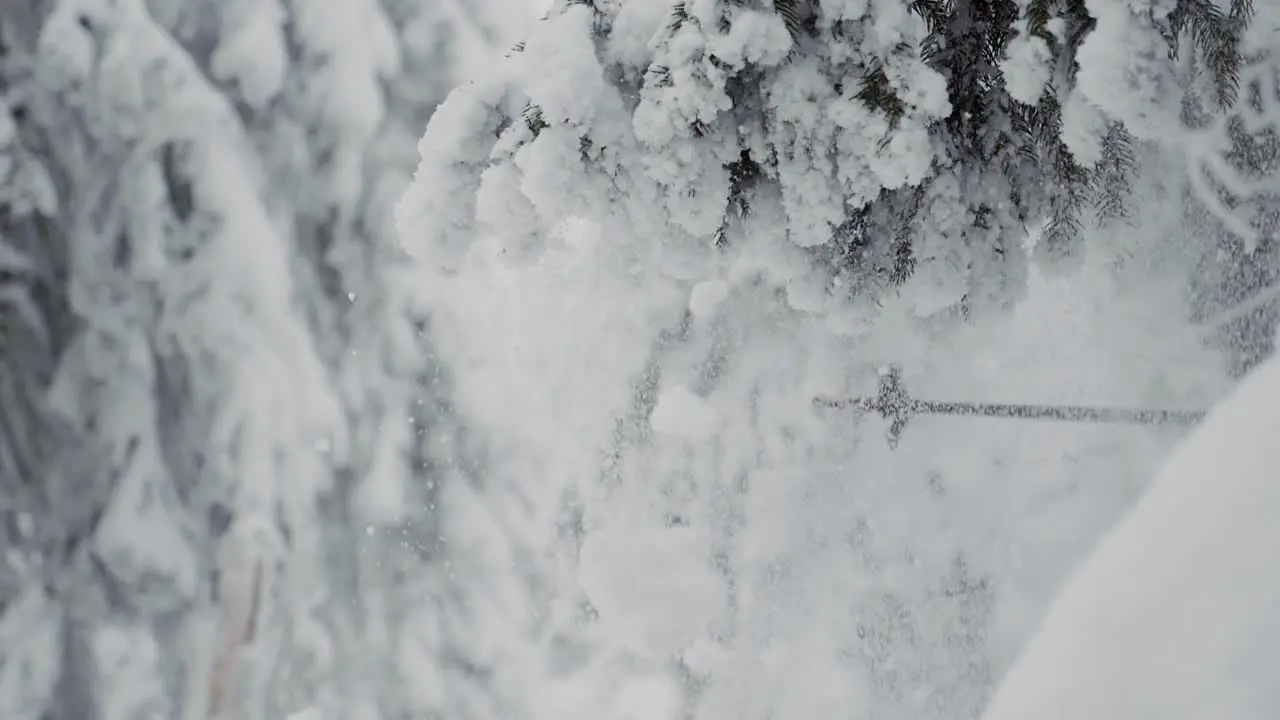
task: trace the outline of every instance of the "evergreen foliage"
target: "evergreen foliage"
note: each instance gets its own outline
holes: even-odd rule
[[[367,0],[316,3],[281,0],[20,0],[0,5],[0,506],[0,548],[15,560],[0,567],[0,716],[8,718],[194,718],[221,702],[225,718],[280,717],[309,705],[347,718],[376,709],[389,717],[416,711],[403,679],[414,671],[387,648],[416,592],[405,578],[421,575],[432,536],[431,484],[420,438],[435,417],[421,303],[391,221],[391,207],[409,183],[419,131],[466,65],[487,56],[491,18],[481,4]],[[216,648],[235,632],[218,614],[235,604],[252,609],[246,647],[235,648],[224,699],[211,698]]]
[[[849,288],[875,288],[873,296],[908,282],[925,250],[914,246],[927,219],[917,216],[937,177],[955,176],[967,190],[981,188],[968,202],[969,225],[953,229],[973,256],[969,267],[1012,264],[1011,238],[1046,223],[1039,253],[1049,261],[1080,258],[1080,228],[1086,216],[1119,221],[1130,215],[1129,186],[1143,142],[1121,118],[1102,120],[1096,150],[1082,157],[1067,146],[1062,129],[1065,103],[1083,103],[1076,88],[1077,53],[1098,22],[1084,0],[915,0],[908,9],[924,30],[877,47],[863,18],[843,15],[839,5],[801,0],[776,0],[762,10],[776,14],[792,41],[787,53],[775,60],[720,57],[709,44],[680,59],[664,57],[662,47],[694,37],[734,37],[734,19],[760,12],[752,2],[722,0],[714,3],[673,2],[647,62],[601,58],[612,78],[641,95],[641,106],[703,87],[722,106],[686,115],[683,133],[705,145],[716,144],[719,170],[728,174],[722,218],[712,242],[724,245],[731,216],[750,209],[748,186],[758,189],[762,177],[780,186],[785,197],[791,192],[789,142],[800,142],[816,159],[835,151],[833,169],[851,162],[838,155],[848,129],[838,127],[788,142],[790,123],[773,112],[756,112],[798,66],[818,70],[823,86],[806,90],[816,104],[853,100],[886,123],[874,146],[882,156],[917,131],[926,131],[932,159],[900,184],[895,179],[877,191],[853,190],[857,183],[831,188],[845,208],[840,216],[815,216],[790,200],[790,230],[802,246],[836,245],[826,256],[843,259],[837,271],[858,278]],[[1195,57],[1204,61],[1218,111],[1233,105],[1239,82],[1238,40],[1252,12],[1251,2],[1236,0],[1227,9],[1207,0],[1179,0],[1163,18],[1152,15],[1151,32],[1164,36],[1171,58],[1180,58],[1186,38]],[[920,71],[908,68],[925,65],[945,81],[945,109],[935,113],[906,100]],[[1040,90],[1010,92],[1002,65],[1043,64]],[[608,48],[612,26],[625,3],[590,4],[596,45]],[[551,126],[534,100],[522,113],[533,140]],[[978,298],[964,292],[955,302],[962,308],[1017,299],[1016,280],[1008,297]],[[695,84],[687,88],[672,75],[677,70]],[[914,123],[905,135],[901,124],[910,116]],[[577,131],[589,141],[591,130],[585,126]],[[1132,17],[1145,22],[1135,4]]]

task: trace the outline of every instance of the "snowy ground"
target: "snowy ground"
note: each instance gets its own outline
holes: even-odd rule
[[[1273,359],[1254,372],[1167,460],[1150,489],[1067,583],[986,714],[986,720],[1058,719],[1125,720],[1144,718],[1175,720],[1271,718],[1280,706],[1280,686],[1274,680],[1280,664],[1280,577],[1274,552],[1280,545],[1280,485],[1277,481],[1273,443],[1280,434],[1280,361]]]

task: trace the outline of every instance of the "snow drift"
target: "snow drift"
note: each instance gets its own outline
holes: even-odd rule
[[[1280,486],[1275,473],[1275,439],[1280,436],[1280,360],[1272,359],[1258,369],[1171,455],[1148,492],[1100,544],[1051,605],[1046,620],[1008,674],[985,715],[985,720],[1036,720],[1236,719],[1274,717],[1280,701],[1275,673],[1280,664],[1280,569],[1273,553],[1280,544]]]

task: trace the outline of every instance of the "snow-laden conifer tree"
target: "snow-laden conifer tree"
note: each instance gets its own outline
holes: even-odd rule
[[[6,717],[134,717],[206,718],[211,707],[230,717],[276,717],[305,705],[340,715],[412,712],[413,670],[391,642],[412,599],[430,534],[429,477],[414,436],[433,413],[412,266],[392,238],[391,206],[407,184],[420,128],[465,65],[483,57],[488,36],[474,3],[356,0],[331,3],[176,0],[36,0],[0,7],[3,183],[4,409],[0,414],[8,542],[27,559],[3,580],[4,673],[0,693]]]
[[[1135,215],[1129,188],[1142,162],[1159,168],[1194,135],[1183,115],[1201,90],[1210,116],[1230,104],[1240,70],[1237,38],[1248,16],[1247,3],[987,1],[935,2],[565,0],[534,28],[495,77],[454,90],[427,127],[414,184],[399,209],[405,244],[435,275],[429,281],[430,333],[464,432],[435,433],[429,447],[455,469],[439,488],[442,564],[432,626],[418,638],[442,663],[443,717],[606,717],[955,717],[977,715],[996,667],[985,644],[1001,588],[958,548],[949,525],[930,526],[930,485],[878,449],[880,426],[816,412],[813,397],[869,391],[878,363],[903,362],[909,376],[946,364],[937,352],[965,319],[976,321],[1017,301],[1026,283],[1029,235],[1044,270],[1081,264],[1087,253],[1143,265],[1170,253],[1134,243],[1086,248],[1082,233]]]
[[[211,705],[223,713],[247,715],[261,689],[242,685],[253,674],[228,656],[256,651],[265,660],[278,644],[289,617],[294,637],[312,618],[326,581],[313,549],[320,536],[315,500],[331,483],[325,446],[342,447],[338,400],[297,305],[290,265],[293,254],[290,228],[264,204],[268,183],[230,102],[206,80],[187,52],[138,3],[84,1],[58,3],[43,21],[32,77],[36,107],[52,116],[44,126],[68,133],[51,140],[53,159],[68,173],[64,219],[67,295],[81,325],[62,354],[50,393],[54,406],[83,439],[100,450],[98,471],[76,480],[95,490],[101,516],[78,562],[95,573],[64,593],[79,600],[93,591],[109,593],[102,608],[84,610],[96,704],[105,717],[131,717],[144,712],[201,718]],[[230,605],[252,608],[248,626],[228,626],[217,610]]]
[[[1197,131],[1187,154],[1187,171],[1191,181],[1186,208],[1186,233],[1204,245],[1193,287],[1204,319],[1220,331],[1219,338],[1228,351],[1233,369],[1238,375],[1271,354],[1275,346],[1277,257],[1278,199],[1280,195],[1280,176],[1275,171],[1280,152],[1280,63],[1276,55],[1274,38],[1280,26],[1274,7],[1260,3],[1240,42],[1241,61],[1234,87],[1238,99],[1227,113],[1210,114],[1199,109],[1194,118]],[[1204,87],[1195,87],[1197,97],[1211,96]]]

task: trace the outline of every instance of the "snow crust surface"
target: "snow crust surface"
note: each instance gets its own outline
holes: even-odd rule
[[[1275,553],[1280,546],[1280,484],[1277,480],[1275,442],[1280,435],[1280,360],[1272,359],[1258,369],[1211,413],[1202,426],[1170,455],[1148,492],[1102,542],[1055,599],[1043,625],[1007,676],[984,718],[988,720],[1066,719],[1117,720],[1156,718],[1163,720],[1274,718],[1280,701],[1276,672],[1280,665],[1280,570]]]

